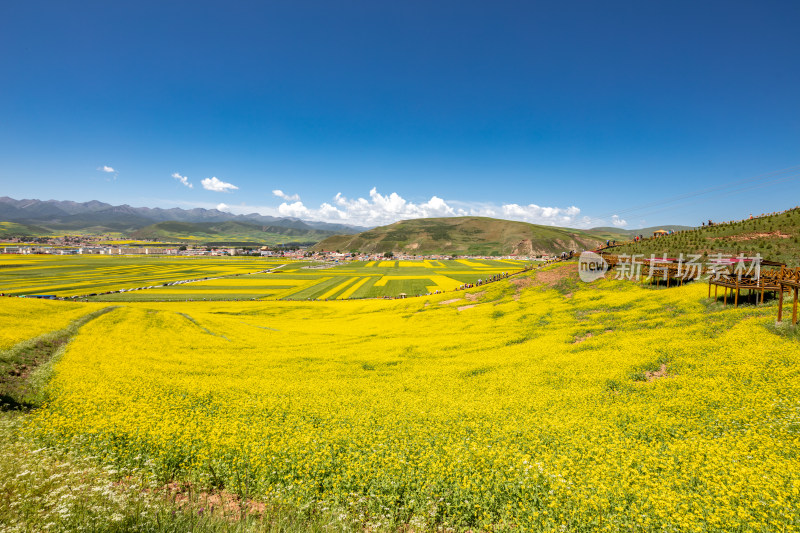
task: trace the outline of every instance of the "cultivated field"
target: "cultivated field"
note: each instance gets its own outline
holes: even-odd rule
[[[518,272],[531,264],[523,261],[499,260],[388,261],[350,262],[339,265],[321,265],[305,261],[253,258],[127,257],[55,256],[0,256],[0,292],[22,295],[41,294],[69,296],[94,294],[92,301],[159,301],[269,299],[286,299],[290,300],[372,298],[404,294],[412,296],[439,291],[450,291],[466,283],[473,283],[504,273]],[[191,282],[172,284],[186,279]],[[122,290],[126,292],[102,293]]]
[[[101,309],[106,306],[99,304],[88,305],[83,303],[63,302],[53,302],[45,300],[26,300],[15,298],[1,298],[0,305],[0,350],[5,350],[23,341],[67,326],[73,321],[95,309]]]
[[[25,433],[42,444],[78,450],[121,473],[146,470],[160,482],[188,481],[195,490],[220,489],[315,516],[333,512],[340,526],[375,529],[452,527],[461,530],[616,530],[677,531],[697,530],[788,531],[800,528],[800,390],[798,337],[774,327],[774,306],[729,308],[706,300],[702,283],[663,290],[611,279],[587,285],[560,271],[566,265],[461,292],[405,300],[226,302],[128,302],[83,326],[66,349],[45,392],[47,405],[29,415]],[[418,267],[372,264],[339,277],[339,284],[369,269]],[[70,314],[78,303],[52,302]]]
[[[19,295],[41,295],[72,296],[124,289],[138,288],[175,281],[207,277],[232,276],[263,270],[282,264],[258,258],[161,257],[157,256],[111,256],[1,255],[0,260],[0,293]]]

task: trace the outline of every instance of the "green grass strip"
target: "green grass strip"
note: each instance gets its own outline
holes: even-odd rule
[[[75,320],[65,328],[44,334],[22,342],[7,350],[0,352],[0,410],[30,409],[41,405],[44,400],[43,387],[52,374],[53,365],[61,356],[69,341],[83,325],[96,318],[115,309],[115,305],[85,315]]]

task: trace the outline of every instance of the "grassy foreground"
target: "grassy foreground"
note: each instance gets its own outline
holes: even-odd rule
[[[130,470],[123,473],[112,466],[99,464],[96,458],[58,448],[44,446],[25,436],[20,429],[26,416],[13,412],[0,412],[0,529],[4,532],[59,532],[92,531],[100,532],[207,533],[215,532],[236,533],[346,531],[355,529],[351,524],[330,513],[313,514],[290,508],[264,507],[254,512],[242,506],[237,498],[191,490],[188,486],[176,491],[160,483],[148,469]]]
[[[159,488],[178,481],[201,490],[224,491],[289,512],[296,527],[381,530],[442,528],[492,530],[790,531],[800,527],[800,495],[798,335],[774,326],[774,306],[729,308],[705,300],[705,286],[697,284],[666,290],[609,280],[587,285],[548,270],[530,278],[492,284],[470,295],[446,295],[402,301],[177,303],[128,303],[84,325],[68,346],[45,390],[48,404],[26,416],[21,435],[51,450],[71,450],[120,475],[133,474]]]

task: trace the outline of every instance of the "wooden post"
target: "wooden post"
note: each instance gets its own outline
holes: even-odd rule
[[[711,284],[711,279],[709,279],[708,294],[708,298],[712,297],[711,296],[711,288],[712,282]]]
[[[718,285],[715,284],[714,287],[715,287],[714,291],[715,297],[714,295],[715,301],[718,299]]]
[[[792,325],[796,325],[797,323],[798,300],[798,288],[796,285],[794,288],[793,310],[792,321]]]
[[[728,298],[727,292],[728,288],[726,285],[724,288],[724,307],[728,306],[727,305],[727,296]]]
[[[778,323],[782,322],[783,300],[783,285],[779,283],[779,299],[778,314],[777,321]]]
[[[738,307],[738,301],[740,289],[738,285],[738,283],[736,287],[735,299],[734,304],[735,302],[735,307]]]

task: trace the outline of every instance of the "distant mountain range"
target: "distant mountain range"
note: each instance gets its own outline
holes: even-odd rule
[[[163,228],[143,229],[156,224],[170,222],[197,224],[236,222],[253,228],[244,228],[246,233],[257,227],[268,227],[267,233],[278,234],[277,228],[298,230],[290,233],[299,241],[316,241],[332,233],[345,234],[358,233],[368,228],[313,221],[306,221],[290,217],[274,217],[257,214],[235,215],[215,209],[197,209],[132,207],[128,205],[113,205],[94,200],[87,202],[27,199],[17,200],[7,197],[0,197],[0,221],[11,223],[0,227],[0,231],[8,235],[14,233],[34,236],[74,231],[99,233],[108,232],[151,234],[159,233],[161,237],[169,237],[169,232]],[[238,227],[234,233],[241,234],[243,227]],[[199,230],[212,228],[208,226],[194,229]],[[181,230],[188,230],[184,225]]]
[[[189,222],[168,221],[154,224],[134,231],[128,234],[130,238],[140,240],[154,240],[170,242],[200,243],[207,244],[238,243],[287,244],[310,245],[336,234],[336,232],[309,228],[300,228],[275,225],[259,225],[247,222],[234,221],[193,223]]]

